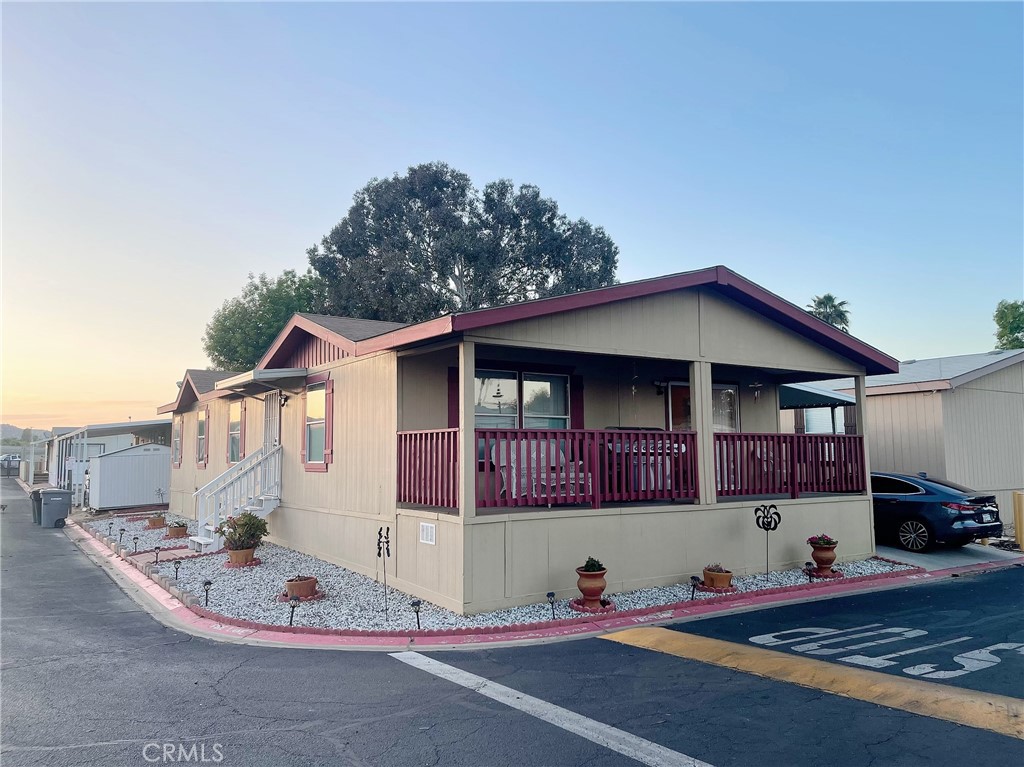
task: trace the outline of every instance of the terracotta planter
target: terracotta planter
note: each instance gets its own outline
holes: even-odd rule
[[[188,531],[187,527],[174,527],[172,526],[167,528],[167,538],[184,538],[188,536]]]
[[[704,585],[711,588],[724,589],[731,587],[732,572],[716,572],[705,569],[703,572],[703,577]]]
[[[255,549],[251,547],[250,549],[232,550],[228,550],[229,560],[230,564],[238,565],[247,564],[253,561]]]
[[[584,607],[591,609],[598,609],[602,607],[601,598],[606,588],[607,584],[605,577],[607,570],[592,572],[587,572],[577,567],[578,580],[577,585],[584,599],[583,601]]]
[[[302,598],[308,598],[314,596],[316,592],[318,582],[316,577],[310,576],[299,576],[299,577],[287,580],[285,583],[285,588],[289,599],[295,596]]]
[[[830,546],[812,545],[812,558],[819,572],[830,572],[832,564],[836,561],[835,549],[838,544],[834,544]]]
[[[157,529],[162,528],[166,525],[166,521],[165,517],[162,516],[158,517],[149,517],[147,520],[147,529]]]

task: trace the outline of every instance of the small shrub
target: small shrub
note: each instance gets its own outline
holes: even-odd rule
[[[580,569],[584,572],[600,572],[606,569],[604,565],[597,559],[589,555],[585,563]]]

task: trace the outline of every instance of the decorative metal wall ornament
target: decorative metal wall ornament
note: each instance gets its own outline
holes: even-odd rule
[[[391,558],[390,543],[390,527],[381,527],[378,532],[377,547],[377,558],[383,558],[383,578],[384,598],[385,620],[388,621],[388,601],[386,577],[387,569],[387,559]]]
[[[776,506],[773,504],[759,506],[754,510],[755,520],[758,527],[766,532],[766,576],[769,572],[769,535],[779,527],[781,520],[781,515]]]

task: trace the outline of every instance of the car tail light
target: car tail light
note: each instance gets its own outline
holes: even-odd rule
[[[945,508],[953,511],[962,512],[967,512],[976,510],[977,507],[967,504],[950,502],[940,504]]]

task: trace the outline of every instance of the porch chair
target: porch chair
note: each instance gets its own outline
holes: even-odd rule
[[[501,482],[500,493],[504,493],[506,498],[528,496],[548,499],[547,506],[551,507],[552,492],[556,497],[564,487],[564,495],[585,493],[581,485],[585,482],[587,492],[590,487],[590,475],[583,476],[577,465],[567,460],[560,445],[551,445],[552,440],[530,440],[517,440],[518,450],[514,448],[510,450],[507,442],[499,440],[491,446],[491,461],[497,467]],[[538,488],[543,488],[543,492],[538,494]]]

